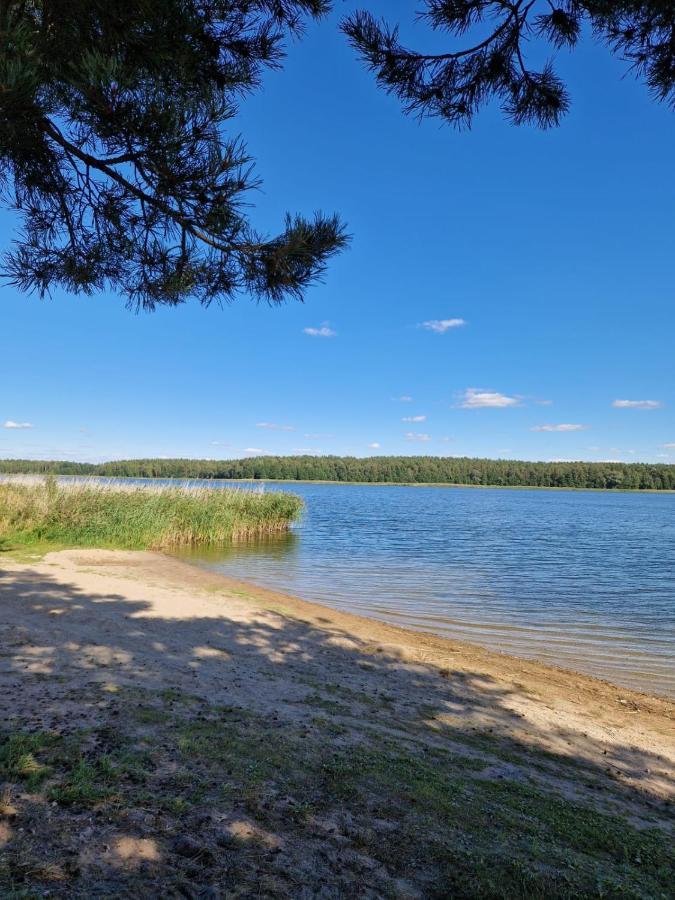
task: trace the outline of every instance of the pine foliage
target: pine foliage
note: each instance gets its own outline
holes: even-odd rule
[[[401,99],[407,111],[423,116],[436,116],[460,128],[470,126],[477,111],[494,100],[514,124],[532,123],[544,129],[558,124],[571,105],[567,88],[557,73],[552,55],[563,49],[575,48],[585,25],[597,41],[605,44],[643,78],[657,99],[675,104],[675,3],[670,0],[425,0],[425,10],[419,17],[434,30],[447,33],[458,45],[443,53],[425,53],[409,49],[400,41],[398,28],[378,20],[365,10],[346,18],[343,29],[380,84]],[[547,56],[544,63],[531,64],[531,56]]]
[[[263,69],[280,65],[285,37],[300,31],[304,17],[320,17],[329,7],[324,0],[11,0],[0,4],[0,184],[6,201],[22,215],[23,231],[5,260],[4,271],[20,289],[46,294],[55,286],[88,294],[110,286],[123,294],[132,307],[152,309],[159,304],[178,304],[193,296],[203,303],[230,301],[242,292],[271,303],[302,296],[308,285],[321,275],[330,256],[344,247],[347,239],[338,217],[318,214],[309,219],[289,215],[276,236],[261,235],[251,226],[245,201],[257,184],[249,155],[232,122],[241,99],[259,85]]]

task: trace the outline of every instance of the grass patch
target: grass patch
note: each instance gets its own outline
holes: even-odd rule
[[[158,694],[127,689],[118,699],[125,714],[108,725],[64,737],[15,733],[0,741],[0,779],[32,785],[57,806],[51,819],[45,819],[39,801],[32,827],[40,833],[39,843],[26,836],[26,852],[57,846],[71,823],[76,848],[83,810],[94,810],[92,841],[109,842],[108,822],[116,835],[131,829],[158,844],[162,870],[138,875],[133,887],[151,894],[159,876],[165,885],[184,884],[187,896],[199,895],[205,882],[257,896],[261,878],[271,879],[269,896],[295,897],[300,878],[317,896],[322,884],[336,882],[335,896],[397,896],[397,879],[406,879],[421,896],[471,898],[659,898],[669,898],[674,877],[672,848],[664,831],[636,828],[627,820],[528,783],[484,777],[485,762],[442,747],[407,747],[387,735],[342,733],[339,747],[333,739],[335,724],[331,717],[315,717],[310,725],[279,721],[235,707],[219,707],[169,691]],[[85,872],[71,876],[72,896],[89,896]],[[47,881],[39,872],[51,861],[35,859],[26,880],[33,885]],[[106,890],[123,895],[131,883],[106,884]],[[283,853],[272,853],[266,836],[282,841]],[[185,834],[193,842],[175,852]]]
[[[104,756],[92,762],[81,759],[65,773],[64,777],[48,791],[47,796],[50,801],[56,801],[59,805],[83,808],[92,807],[105,800],[112,800],[117,794],[118,773],[110,757]]]
[[[107,728],[94,735],[105,748],[97,750],[87,749],[93,735],[85,730],[65,737],[56,734],[15,732],[0,735],[0,781],[20,783],[28,791],[42,790],[47,800],[54,801],[60,805],[78,808],[90,808],[101,802],[118,798],[122,785],[143,785],[152,766],[147,754],[129,747],[129,739]]]
[[[251,536],[284,531],[299,515],[304,505],[298,496],[282,492],[260,492],[235,489],[196,488],[188,486],[168,487],[81,481],[61,482],[49,478],[0,480],[0,540],[3,548],[13,553],[19,548],[49,545],[130,549],[161,549],[189,545],[224,544]]]
[[[639,830],[623,819],[568,800],[556,793],[508,780],[484,780],[479,776],[486,763],[436,748],[425,754],[404,750],[395,742],[378,738],[331,753],[325,743],[332,733],[330,720],[313,719],[317,732],[311,739],[291,730],[273,732],[257,719],[225,717],[216,721],[186,723],[178,732],[177,746],[185,764],[208,781],[208,772],[222,772],[221,796],[243,800],[248,813],[264,827],[278,831],[280,820],[274,804],[275,798],[296,798],[292,807],[285,801],[282,815],[286,826],[311,828],[311,817],[347,808],[354,823],[351,843],[400,878],[420,873],[427,896],[526,898],[619,897],[666,898],[675,873],[672,851],[664,834],[656,829]],[[386,823],[386,828],[373,827],[373,822]]]
[[[21,781],[29,791],[39,787],[51,772],[50,766],[39,758],[43,752],[55,745],[55,738],[42,733],[27,734],[23,733],[0,734],[0,780],[7,781]]]

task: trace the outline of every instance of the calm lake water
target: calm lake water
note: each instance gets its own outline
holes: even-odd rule
[[[450,637],[463,638],[494,649],[558,664],[644,690],[675,697],[675,494],[656,494],[303,484],[269,484],[266,490],[289,490],[302,495],[308,508],[302,522],[288,535],[210,552],[192,552],[186,557],[225,574],[350,611]]]

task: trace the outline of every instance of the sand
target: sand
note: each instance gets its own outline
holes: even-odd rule
[[[392,692],[390,674],[397,674],[396,699],[403,705],[430,699],[416,686],[416,673],[436,670],[443,673],[447,687],[446,712],[437,718],[465,726],[492,727],[543,748],[615,767],[625,781],[664,797],[675,782],[675,703],[622,688],[588,676],[492,652],[470,644],[416,632],[339,611],[223,577],[155,553],[68,550],[49,554],[37,564],[2,563],[0,589],[3,665],[0,677],[0,694],[4,701],[19,687],[25,704],[35,689],[40,694],[51,689],[45,681],[29,685],[31,674],[51,674],[75,687],[93,681],[187,690],[213,700],[294,714],[299,685],[260,677],[269,668],[280,667],[301,675]],[[641,757],[663,757],[652,769],[642,766]]]
[[[578,764],[578,777],[558,764],[538,771],[537,778],[559,794],[627,815],[633,822],[673,826],[668,803],[675,795],[675,704],[587,676],[349,614],[223,577],[156,553],[67,550],[27,562],[0,558],[0,718],[32,730],[94,727],[101,717],[101,693],[139,688],[200,697],[207,703],[239,708],[291,725],[309,721],[312,697],[320,696],[325,707],[324,685],[346,696],[371,698],[372,716],[358,701],[335,715],[355,733],[366,725],[395,740],[431,747],[456,747],[458,755],[481,751],[490,760],[490,749],[473,750],[462,739],[475,733],[515,749],[511,760],[497,753],[481,777],[528,779],[528,750]]]

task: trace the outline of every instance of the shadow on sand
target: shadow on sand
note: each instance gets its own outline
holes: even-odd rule
[[[186,811],[168,809],[145,792],[132,811],[126,782],[124,812],[110,813],[99,803],[46,806],[53,830],[35,822],[45,796],[24,799],[25,814],[44,844],[39,852],[18,820],[0,820],[0,846],[13,860],[9,878],[14,888],[49,881],[52,896],[123,896],[139,887],[155,891],[170,883],[176,896],[376,897],[385,896],[571,896],[559,871],[540,889],[523,874],[521,893],[512,882],[481,881],[471,861],[472,880],[453,882],[447,866],[457,864],[457,846],[439,861],[433,822],[418,818],[416,853],[394,841],[397,850],[377,851],[348,829],[376,828],[375,843],[383,847],[403,820],[372,797],[395,789],[379,769],[368,769],[372,798],[361,784],[356,793],[337,797],[331,808],[315,797],[319,776],[307,759],[338,752],[340,759],[365,759],[372,768],[375,749],[382,759],[401,759],[402,752],[424,768],[432,760],[452,773],[470,773],[470,788],[483,803],[495,784],[530,804],[530,818],[538,816],[534,792],[570,805],[628,817],[637,828],[667,827],[669,808],[663,799],[675,788],[669,763],[657,754],[616,739],[604,745],[579,729],[522,714],[522,703],[536,703],[530,690],[475,672],[405,660],[395,648],[360,638],[318,615],[314,620],[262,608],[251,622],[236,614],[236,600],[224,595],[212,617],[158,618],[149,602],[127,600],[120,594],[90,594],[29,569],[0,573],[0,691],[0,714],[6,733],[73,735],[116,731],[133,734],[136,748],[158,742],[152,777],[171,768],[175,795],[175,736],[188,734],[194,745],[194,788],[200,802]],[[230,757],[219,747],[203,762],[194,730],[214,723],[214,710],[240,710],[247,716],[246,733],[232,732]],[[43,869],[29,877],[21,861],[45,854],[50,839],[78,862],[50,882]],[[252,803],[238,767],[237,753],[245,753],[266,775],[247,784],[272,800]],[[453,824],[453,835],[465,856],[482,847],[472,828],[485,828],[484,820]],[[290,786],[313,795],[292,800],[313,808],[302,823],[282,802]],[[422,768],[410,775],[431,810],[440,809],[438,797],[418,784],[426,771],[436,791],[435,772]],[[274,769],[293,762],[280,754],[281,745],[305,761],[301,780]],[[225,825],[239,849],[249,843],[247,863],[233,859],[233,846],[216,850]],[[515,856],[516,836],[492,834],[495,852]],[[548,864],[532,851],[522,864],[543,870]],[[201,837],[180,847],[185,823]],[[427,840],[435,847],[432,861],[420,862]],[[231,776],[238,787],[232,796],[221,789]],[[251,723],[261,723],[255,750]],[[200,785],[207,771],[210,787],[206,794]],[[194,698],[192,706],[177,708],[185,697]],[[362,776],[350,769],[341,782]],[[56,821],[61,806],[69,823]],[[134,720],[133,704],[146,711]],[[406,802],[419,802],[409,789]]]

